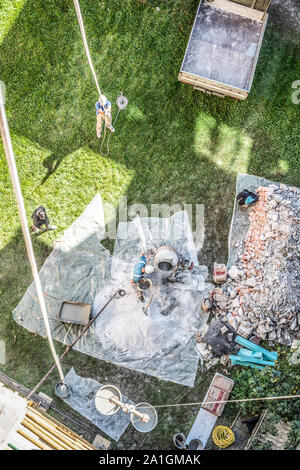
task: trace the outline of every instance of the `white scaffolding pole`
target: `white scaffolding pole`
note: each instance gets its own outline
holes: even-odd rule
[[[48,316],[42,288],[33,249],[31,237],[27,222],[24,202],[18,175],[13,149],[5,110],[3,93],[0,86],[0,126],[4,149],[9,169],[10,176],[12,183],[15,196],[17,203],[20,220],[28,257],[30,264],[36,288],[38,298],[45,325],[47,335],[50,348],[52,354],[58,370],[62,384],[65,386],[65,380],[61,365],[55,349],[51,334]]]

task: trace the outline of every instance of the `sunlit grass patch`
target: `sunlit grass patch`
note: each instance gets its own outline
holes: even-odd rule
[[[5,37],[8,33],[27,0],[2,0],[0,3],[0,44],[2,43]]]
[[[207,157],[219,167],[230,173],[247,172],[248,166],[253,144],[253,139],[248,135],[244,129],[229,125],[218,121],[210,115],[203,113],[197,119],[195,127],[194,146],[195,150],[199,155]]]

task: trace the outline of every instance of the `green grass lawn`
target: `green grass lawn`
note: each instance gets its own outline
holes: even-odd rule
[[[246,172],[294,185],[300,185],[300,106],[292,104],[292,83],[300,78],[299,46],[285,37],[283,30],[268,24],[250,96],[243,102],[206,95],[178,82],[177,78],[199,0],[139,0],[80,0],[91,53],[102,91],[111,99],[116,114],[115,101],[121,90],[127,97],[130,105],[119,115],[115,133],[110,140],[110,153],[107,157],[99,155],[99,144],[95,134],[95,107],[97,93],[84,53],[72,0],[1,0],[0,5],[0,78],[6,85],[6,107],[28,218],[37,205],[45,204],[52,222],[59,226],[59,230],[34,239],[34,247],[39,267],[50,252],[54,241],[80,214],[98,190],[104,201],[117,207],[120,196],[127,195],[129,204],[137,202],[147,204],[201,203],[205,205],[205,244],[199,260],[211,266],[214,260],[226,261],[227,239],[233,204],[237,172]],[[31,281],[30,273],[4,154],[0,146],[0,340],[6,341],[7,361],[0,370],[32,388],[52,363],[47,343],[39,337],[29,333],[14,323],[11,313]],[[198,375],[198,383],[192,390],[110,365],[74,352],[69,355],[64,364],[66,372],[73,364],[78,373],[115,384],[127,395],[156,404],[181,400],[200,401],[213,374]],[[119,448],[172,448],[172,433],[182,430],[187,432],[195,416],[195,409],[178,408],[161,412],[159,426],[145,439],[129,428],[119,443]],[[55,373],[42,390],[50,394],[57,377]]]

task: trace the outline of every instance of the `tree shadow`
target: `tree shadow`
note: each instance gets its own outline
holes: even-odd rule
[[[3,371],[13,373],[13,378],[16,377],[21,381],[28,386],[33,386],[36,379],[36,373],[32,375],[32,364],[36,369],[37,373],[42,373],[51,365],[53,360],[47,343],[40,337],[31,333],[20,326],[15,322],[11,313],[32,281],[32,275],[26,251],[21,229],[19,229],[10,241],[0,252],[1,279],[0,286],[0,295],[2,308],[0,314],[0,339],[5,341],[6,349],[6,363],[0,366]],[[43,240],[42,236],[32,238],[38,266],[40,267],[52,250]]]
[[[6,106],[8,110],[8,117],[12,130],[45,148],[53,152],[43,163],[47,171],[44,180],[57,169],[64,157],[76,150],[89,140],[89,121],[95,120],[94,103],[97,99],[93,92],[92,79],[86,70],[86,59],[83,52],[79,30],[72,2],[58,1],[40,2],[28,0],[0,48],[0,60],[1,78],[6,86]],[[81,100],[86,94],[91,100]]]
[[[204,203],[209,228],[219,216],[229,225],[234,187],[233,182],[236,174],[234,154],[240,152],[241,142],[237,137],[234,143],[230,168],[225,170],[216,166],[201,149],[194,149],[195,122],[202,111],[216,120],[210,132],[209,154],[214,155],[221,145],[220,126],[233,127],[249,135],[254,142],[248,164],[248,171],[269,178],[275,178],[279,159],[288,160],[289,167],[293,165],[293,155],[286,151],[291,142],[297,148],[294,118],[296,113],[287,100],[290,78],[298,67],[292,65],[297,56],[297,48],[288,41],[279,41],[277,32],[268,24],[252,89],[247,100],[242,102],[205,95],[176,80],[185,48],[197,1],[189,3],[189,11],[178,20],[177,16],[184,6],[179,1],[168,17],[163,15],[149,16],[149,6],[135,8],[134,12],[127,3],[121,9],[116,1],[108,11],[108,2],[103,2],[99,11],[92,3],[83,4],[82,8],[94,62],[109,96],[116,96],[120,89],[125,90],[130,102],[127,109],[121,112],[116,126],[118,131],[110,140],[110,152],[108,159],[115,159],[135,171],[135,177],[127,192],[129,204],[139,202],[148,204],[161,202]],[[95,137],[94,86],[84,53],[74,11],[62,1],[43,3],[29,0],[16,23],[0,48],[0,63],[6,65],[3,77],[8,86],[8,107],[20,109],[13,121],[13,129],[52,151],[43,163],[47,170],[41,184],[55,172],[65,157],[84,145],[98,152],[98,141]],[[281,114],[287,110],[289,123],[282,127],[287,134],[273,135],[286,119]],[[225,247],[223,230],[216,230],[215,235]],[[52,29],[46,33],[41,24],[51,25]],[[18,75],[12,81],[13,71],[19,69]],[[99,17],[106,18],[99,29]],[[296,175],[288,175],[286,180],[293,180]],[[287,62],[290,68],[289,75],[285,71]],[[25,40],[29,48],[24,54]],[[25,125],[23,115],[28,116]]]

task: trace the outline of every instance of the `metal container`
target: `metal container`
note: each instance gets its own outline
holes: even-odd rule
[[[169,246],[161,246],[157,251],[155,257],[155,266],[162,275],[169,276],[177,265],[178,265],[179,258],[177,252],[173,247]]]
[[[149,290],[152,286],[152,281],[148,278],[141,278],[139,282],[138,283],[138,287],[140,291],[145,292]]]
[[[58,318],[61,322],[82,325],[87,325],[89,321],[92,305],[90,304],[80,302],[64,301],[61,306]]]

